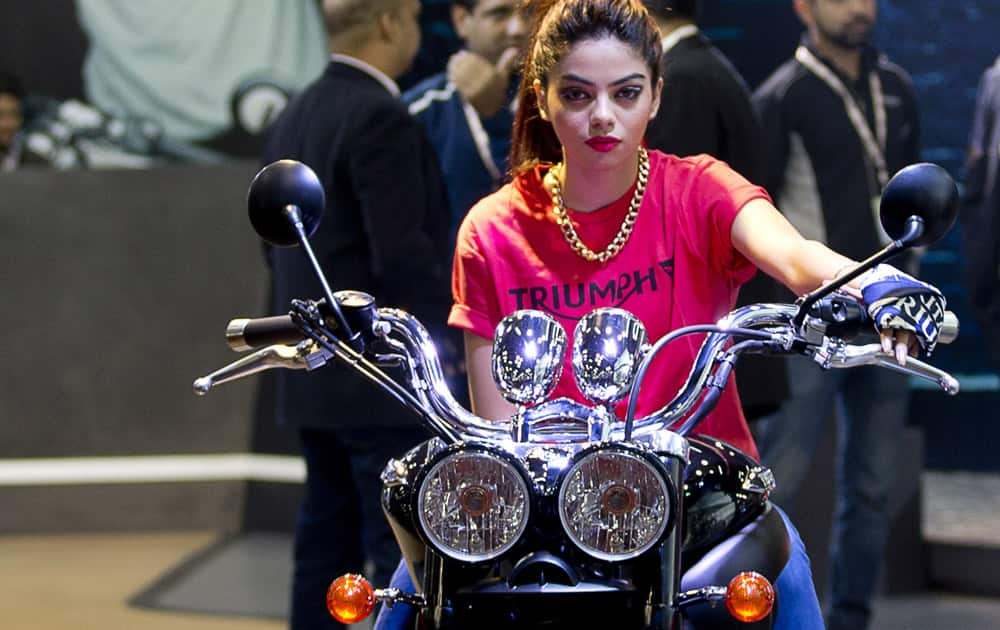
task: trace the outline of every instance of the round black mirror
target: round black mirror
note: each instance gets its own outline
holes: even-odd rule
[[[955,222],[958,213],[959,193],[954,180],[943,167],[930,163],[918,163],[903,168],[892,177],[883,191],[879,207],[881,224],[888,235],[895,240],[901,239],[906,232],[909,218],[914,215],[923,220],[924,228],[920,237],[903,243],[906,247],[931,245],[945,235]]]
[[[312,236],[319,224],[325,205],[325,195],[322,185],[313,170],[303,163],[294,160],[284,159],[267,165],[257,173],[250,185],[247,199],[249,218],[256,232],[266,241],[276,246],[287,247],[299,244],[298,234],[284,211],[290,205],[298,208],[306,236]]]

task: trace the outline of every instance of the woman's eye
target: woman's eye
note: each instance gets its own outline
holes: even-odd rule
[[[568,102],[579,102],[588,98],[589,96],[586,91],[579,88],[566,88],[561,91],[562,99]]]
[[[640,95],[642,91],[642,88],[637,86],[629,86],[623,88],[619,90],[617,96],[626,100],[636,100]]]

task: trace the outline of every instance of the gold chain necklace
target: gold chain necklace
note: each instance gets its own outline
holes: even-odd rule
[[[555,217],[564,237],[575,253],[590,262],[605,262],[619,253],[626,243],[634,228],[648,178],[649,166],[648,151],[640,146],[637,185],[629,205],[628,211],[616,235],[603,251],[598,254],[585,245],[573,226],[564,205],[559,175],[563,167],[562,162],[551,168],[545,178],[547,184],[555,205],[554,210]]]

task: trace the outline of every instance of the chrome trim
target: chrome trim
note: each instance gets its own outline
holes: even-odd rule
[[[414,607],[419,610],[423,608],[426,604],[426,599],[424,595],[420,594],[406,592],[394,587],[374,589],[374,597],[391,609],[394,604],[399,603],[407,604]]]
[[[295,346],[283,345],[275,345],[264,348],[243,357],[203,377],[196,379],[192,385],[196,395],[205,395],[212,387],[272,368],[301,369],[312,370],[325,364],[332,355],[322,348],[317,348],[312,341],[306,340]]]
[[[369,359],[334,339],[325,349],[309,342],[295,346],[272,346],[256,352],[194,382],[196,393],[203,394],[214,385],[270,368],[313,369],[333,358],[351,367],[386,390],[402,404],[417,413],[446,444],[469,441],[497,446],[510,453],[522,452],[540,444],[560,445],[575,453],[599,441],[625,441],[625,423],[611,416],[603,405],[592,406],[563,398],[544,402],[524,408],[518,417],[517,436],[526,448],[515,447],[512,438],[512,421],[496,422],[479,417],[458,404],[448,387],[436,346],[425,327],[411,314],[395,308],[379,308],[371,333],[387,342],[395,353]],[[839,368],[871,364],[931,380],[952,395],[960,390],[956,378],[914,358],[905,366],[900,366],[888,355],[872,351],[871,346],[850,346],[837,339],[824,337],[822,324],[807,317],[801,331],[791,329],[798,307],[793,304],[755,304],[736,309],[717,323],[721,331],[708,333],[696,357],[686,381],[671,401],[655,412],[635,420],[631,441],[672,456],[687,457],[687,441],[668,430],[692,410],[712,378],[720,356],[729,350],[732,337],[727,331],[735,328],[752,329],[769,333],[773,343],[792,353],[793,349],[819,360],[821,364]],[[957,329],[957,320],[949,311],[942,326],[942,341],[951,341]],[[405,383],[398,382],[379,368],[402,364],[409,376]],[[240,320],[232,320],[232,328],[241,328]]]
[[[518,310],[502,319],[495,330],[491,355],[491,368],[493,380],[501,394],[509,402],[516,405],[535,404],[546,400],[555,388],[562,374],[567,342],[566,331],[553,317],[543,312],[534,310]],[[512,429],[512,434],[518,435],[524,432]]]
[[[408,349],[411,389],[424,407],[423,412],[436,416],[451,431],[438,433],[444,437],[450,432],[466,438],[509,447],[511,441],[509,423],[488,421],[473,414],[457,403],[447,386],[436,349],[427,331],[412,315],[399,309],[379,308],[380,320],[389,323],[389,333],[401,337]],[[527,408],[522,419],[528,426],[527,444],[540,443],[575,444],[580,449],[592,443],[590,429],[594,421],[595,408],[569,399],[558,399]],[[730,335],[723,332],[709,334],[702,346],[687,382],[675,399],[656,412],[636,421],[633,442],[640,438],[663,439],[652,437],[693,409],[715,365],[714,357],[730,341]],[[787,327],[797,311],[794,305],[752,305],[738,309],[718,323],[725,328],[782,326]],[[617,421],[606,435],[610,441],[624,441],[624,425]],[[667,439],[672,454],[686,450],[671,439]]]
[[[685,416],[694,406],[706,386],[715,365],[715,358],[732,338],[728,333],[716,332],[707,335],[696,357],[688,378],[673,400],[657,411],[643,418],[636,419],[633,436],[663,430]],[[722,329],[747,328],[765,330],[771,327],[789,327],[797,309],[796,305],[784,304],[755,304],[736,309],[717,323]],[[620,437],[624,440],[624,428]],[[617,431],[613,436],[618,437]]]
[[[747,478],[743,480],[743,490],[752,493],[769,495],[777,487],[777,483],[773,471],[769,468],[762,466],[753,471]]]
[[[960,390],[960,383],[955,377],[946,372],[912,357],[906,358],[906,365],[899,365],[892,354],[883,352],[879,344],[869,344],[864,346],[847,346],[840,348],[830,356],[829,365],[833,368],[849,368],[864,365],[872,365],[885,368],[905,374],[922,378],[934,382],[944,391],[950,395],[957,395]]]
[[[727,588],[719,586],[706,586],[700,588],[692,589],[679,593],[676,597],[674,604],[675,608],[683,610],[683,609],[693,605],[708,602],[717,602],[724,601],[727,594]]]
[[[943,320],[939,331],[938,344],[950,344],[958,337],[960,330],[960,323],[957,316],[951,311],[945,311]]]
[[[248,351],[253,349],[245,340],[244,334],[247,326],[251,320],[247,318],[232,319],[227,325],[225,334],[227,342],[231,349],[238,352]]]
[[[646,329],[637,316],[621,308],[599,308],[581,318],[574,329],[571,362],[578,389],[587,400],[598,405],[616,403],[628,395],[642,357],[649,348]],[[601,424],[595,421],[599,426],[590,433],[600,435]]]

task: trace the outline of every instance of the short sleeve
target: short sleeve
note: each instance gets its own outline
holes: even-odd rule
[[[755,199],[764,199],[770,202],[769,194],[761,187],[751,183],[723,162],[704,156],[696,175],[696,184],[690,188],[695,198],[693,206],[700,209],[699,217],[706,222],[707,232],[702,234],[707,241],[707,257],[721,273],[729,277],[733,286],[742,284],[751,278],[756,271],[756,267],[734,247],[731,237],[733,224],[738,214],[746,204]]]
[[[478,335],[488,339],[492,337],[495,325],[500,320],[498,301],[496,294],[496,283],[491,274],[480,233],[475,224],[470,213],[459,230],[452,272],[452,285],[453,303],[448,320],[449,325]]]

